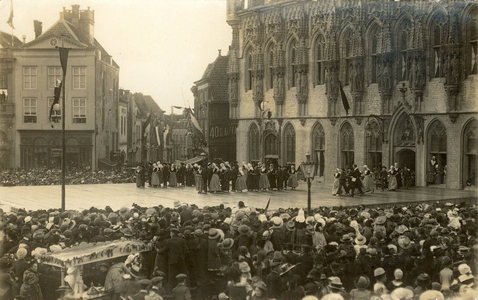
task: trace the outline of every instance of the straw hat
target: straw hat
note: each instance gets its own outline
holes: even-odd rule
[[[405,249],[409,249],[411,246],[411,242],[409,238],[407,236],[403,235],[398,237],[398,244],[400,248]]]
[[[273,217],[272,220],[273,225],[272,226],[273,229],[278,229],[282,228],[284,224],[283,220],[279,217],[275,216],[277,217]]]
[[[369,280],[368,276],[361,276],[357,278],[354,283],[357,288],[365,289],[369,286],[370,282],[370,278]]]

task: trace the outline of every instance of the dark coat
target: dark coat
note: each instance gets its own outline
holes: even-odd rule
[[[284,286],[282,282],[281,278],[279,274],[275,272],[272,272],[267,276],[266,281],[266,285],[268,290],[268,294],[269,298],[280,299],[281,295],[284,290]]]

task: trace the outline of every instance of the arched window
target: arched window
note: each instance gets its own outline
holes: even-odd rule
[[[268,134],[265,138],[264,144],[265,148],[265,155],[266,159],[272,156],[274,156],[274,158],[277,158],[278,153],[277,144],[277,139],[276,135],[272,134]]]
[[[464,21],[466,30],[466,39],[465,39],[468,43],[466,51],[467,53],[466,58],[467,62],[466,66],[466,72],[468,75],[473,74],[478,74],[478,36],[477,31],[478,31],[477,27],[478,17],[478,8],[475,6],[470,13],[466,16]]]
[[[464,140],[463,167],[463,180],[465,186],[476,186],[476,175],[478,169],[477,160],[478,125],[475,119],[466,126],[464,133]]]
[[[312,133],[312,153],[314,153],[312,160],[317,163],[316,174],[314,175],[322,176],[324,175],[325,159],[325,132],[321,124],[317,123],[314,127]]]
[[[290,164],[295,164],[295,146],[296,148],[295,132],[294,127],[289,122],[285,128],[284,132],[285,142],[285,156],[286,160],[285,163],[289,165]]]
[[[342,128],[340,132],[340,140],[341,162],[341,166],[344,168],[352,168],[354,161],[354,135],[352,127],[349,123],[345,123]]]
[[[260,149],[259,130],[256,124],[252,124],[249,131],[249,162],[255,162],[255,163],[259,162],[260,158]]]
[[[353,40],[353,33],[351,29],[350,28],[343,34],[342,38],[341,57],[341,79],[343,84],[349,84],[349,76],[350,72],[352,69],[352,63],[351,58],[353,54],[352,52],[353,50],[352,46]]]
[[[325,83],[325,67],[324,62],[325,56],[324,58],[325,52],[325,40],[323,36],[319,35],[317,38],[315,48],[315,84],[313,85],[321,85]]]
[[[381,30],[379,26],[376,24],[374,24],[368,35],[368,51],[369,55],[370,81],[372,83],[377,83],[377,76],[378,60],[377,56],[378,52],[378,46],[380,35]]]
[[[428,132],[428,145],[429,149],[428,158],[429,162],[434,155],[438,165],[439,170],[443,170],[447,163],[447,136],[446,129],[441,121],[435,120],[431,125]],[[441,184],[445,182],[435,182],[438,184]]]
[[[368,167],[372,170],[376,169],[380,172],[382,157],[382,132],[380,127],[378,123],[373,121],[366,126],[366,137],[367,159],[367,163]]]
[[[245,77],[245,85],[246,91],[252,90],[253,80],[253,73],[252,71],[253,61],[251,48],[249,48],[246,53],[246,57],[245,55],[246,60],[246,64],[245,68],[246,72]]]
[[[289,79],[290,87],[295,87],[296,85],[296,81],[295,77],[297,66],[297,43],[294,39],[290,44],[289,51]]]
[[[431,28],[432,32],[431,32],[433,51],[432,62],[433,64],[432,69],[434,70],[433,75],[434,78],[443,77],[444,73],[443,66],[444,58],[442,54],[444,51],[444,46],[446,43],[445,39],[446,35],[445,33],[446,31],[446,19],[444,15],[440,13],[435,16]]]
[[[400,80],[408,80],[408,67],[407,50],[411,48],[411,45],[409,45],[409,36],[411,33],[411,23],[409,19],[404,19],[398,28],[397,34],[398,38],[397,45],[399,56]]]

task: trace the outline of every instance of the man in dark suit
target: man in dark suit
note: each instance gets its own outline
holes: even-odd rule
[[[190,291],[186,284],[186,280],[187,276],[184,274],[178,274],[176,277],[179,283],[178,284],[172,291],[172,295],[174,299],[175,300],[190,300],[191,296]]]
[[[165,163],[164,166],[163,171],[163,175],[164,183],[163,187],[165,187],[167,188],[169,180],[170,172],[170,168],[168,163]]]
[[[151,184],[152,175],[153,171],[153,163],[150,161],[148,165],[148,169],[147,172],[149,187],[153,186]]]
[[[353,165],[354,169],[352,173],[352,179],[351,196],[354,197],[355,188],[356,190],[357,188],[363,197],[364,193],[362,190],[361,173],[356,164]]]
[[[203,183],[203,189],[205,194],[207,194],[207,192],[209,184],[209,178],[210,180],[209,174],[210,176],[210,173],[212,178],[212,173],[210,169],[210,163],[208,163],[203,169],[202,175]]]
[[[179,237],[179,229],[173,226],[170,230],[171,238],[167,241],[165,246],[158,250],[158,254],[167,254],[168,260],[168,279],[169,287],[174,286],[175,279],[178,274],[183,273],[187,273],[186,262],[186,256],[189,251],[187,243],[183,238]]]

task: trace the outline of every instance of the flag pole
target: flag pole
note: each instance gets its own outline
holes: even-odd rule
[[[63,85],[62,98],[62,167],[62,197],[61,208],[63,212],[65,209],[65,165],[66,167],[65,161],[66,147],[65,126],[65,110],[66,112],[65,105],[65,84],[66,72],[63,72],[62,85]]]

